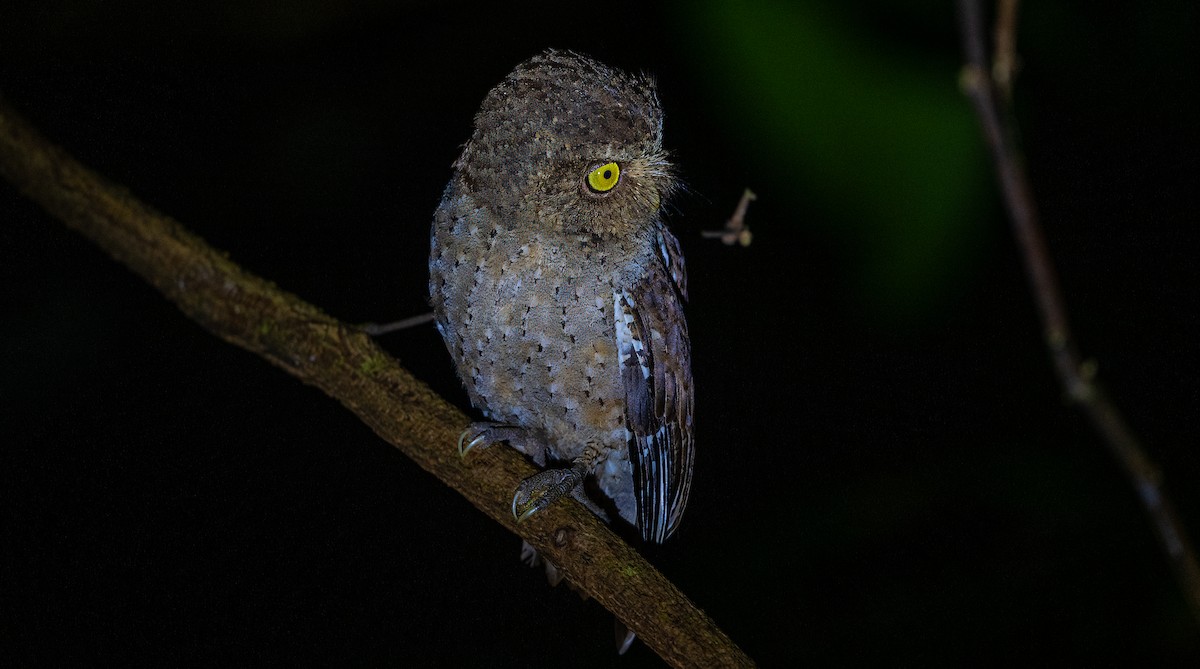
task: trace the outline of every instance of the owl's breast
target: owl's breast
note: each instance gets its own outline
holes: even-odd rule
[[[614,325],[614,292],[637,271],[637,259],[620,244],[602,248],[589,238],[572,235],[532,234],[518,235],[500,228],[465,224],[445,245],[440,269],[431,257],[431,291],[442,290],[442,310],[434,297],[438,320],[473,403],[492,419],[544,430],[557,447],[559,459],[571,459],[590,441],[621,450],[625,445],[624,396],[617,359]]]

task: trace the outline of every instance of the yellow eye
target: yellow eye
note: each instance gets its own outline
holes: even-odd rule
[[[619,180],[620,172],[619,166],[615,162],[611,162],[598,167],[587,175],[587,182],[589,186],[593,191],[601,193],[609,191],[615,187]]]

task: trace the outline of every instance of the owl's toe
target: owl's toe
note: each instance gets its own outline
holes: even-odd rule
[[[473,424],[462,432],[458,439],[458,452],[461,458],[465,458],[468,452],[481,444],[486,443],[487,439],[487,430],[478,430],[477,424]]]
[[[551,469],[540,472],[522,481],[516,489],[512,502],[512,513],[517,522],[522,522],[535,513],[546,508],[559,499],[569,494],[582,480],[587,469],[581,464],[568,469]]]
[[[458,441],[458,454],[464,458],[471,450],[486,447],[494,443],[505,442],[517,450],[530,456],[538,466],[544,465],[547,448],[547,441],[541,432],[510,424],[485,421],[471,423],[460,435]]]

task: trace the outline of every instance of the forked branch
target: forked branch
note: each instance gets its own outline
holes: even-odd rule
[[[1162,490],[1160,471],[1149,457],[1119,411],[1094,378],[1095,365],[1083,360],[1071,334],[1061,293],[1038,218],[1036,205],[1013,130],[1012,114],[1007,102],[1015,49],[1016,0],[1001,0],[999,18],[997,56],[1007,62],[988,65],[983,14],[980,0],[959,0],[961,30],[966,60],[960,81],[980,120],[992,156],[1004,202],[1010,218],[1045,331],[1046,341],[1058,376],[1069,397],[1080,406],[1107,447],[1128,474],[1170,560],[1196,619],[1200,623],[1200,568],[1185,529]],[[998,83],[991,75],[996,64],[1001,79]]]

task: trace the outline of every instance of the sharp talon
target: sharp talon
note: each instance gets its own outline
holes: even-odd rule
[[[540,509],[540,508],[537,504],[533,505],[518,517],[516,518],[516,522],[520,523],[527,519]]]
[[[458,442],[458,452],[461,458],[465,458],[468,452],[485,440],[484,432],[479,434],[464,444],[464,441],[472,429],[469,428],[461,433]]]
[[[515,492],[512,502],[511,511],[514,518],[518,523],[522,521],[522,517],[518,515],[517,510],[517,499],[520,495],[521,491],[519,487]]]
[[[517,523],[521,523],[538,511],[547,506],[549,502],[558,497],[557,495],[550,499],[547,498],[544,493],[540,496],[529,495],[529,499],[518,505],[518,499],[522,496],[524,485],[524,481],[514,493],[511,508],[512,515]]]

